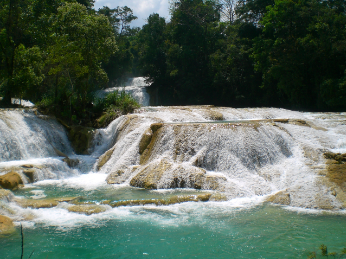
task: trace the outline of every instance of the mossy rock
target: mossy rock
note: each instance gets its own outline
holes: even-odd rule
[[[19,174],[13,171],[1,176],[0,177],[0,186],[5,189],[8,189],[13,190],[17,189],[23,185],[23,183],[22,179]]]
[[[152,123],[150,127],[153,133],[154,133],[159,129],[162,127],[163,127],[164,124],[162,123],[154,123],[153,125]]]
[[[206,118],[212,120],[216,121],[220,121],[224,120],[224,118],[223,114],[217,111],[212,110],[208,110],[206,116]]]
[[[114,172],[113,172],[107,176],[106,180],[107,184],[120,184],[124,182],[125,180],[120,178],[125,172],[124,170],[120,169],[118,170]]]
[[[17,204],[24,208],[33,208],[37,209],[38,208],[50,208],[55,207],[61,202],[69,202],[74,200],[78,198],[76,197],[64,197],[60,198],[42,199],[35,200],[33,199],[22,199],[18,198],[14,200],[18,203]]]
[[[197,195],[177,195],[173,196],[168,199],[153,199],[135,200],[115,201],[116,202],[104,201],[103,204],[109,205],[113,207],[128,206],[136,206],[151,205],[155,205],[160,206],[171,205],[186,202],[204,202],[209,201],[212,195],[213,194],[207,193],[203,194]]]
[[[158,163],[153,164],[149,164],[149,165],[144,167],[135,177],[131,179],[130,184],[131,186],[149,189],[157,189],[157,185],[159,181],[160,181],[163,174],[170,168],[171,168],[172,164],[165,159],[163,159]]]
[[[286,191],[281,191],[275,194],[270,196],[266,201],[276,204],[285,205],[290,205],[291,201],[291,199],[290,194]]]
[[[69,134],[69,138],[74,149],[77,154],[81,154],[85,155],[89,154],[88,151],[91,146],[92,141],[94,136],[94,129],[89,127],[85,127],[78,125],[79,126],[74,126],[70,127]]]
[[[23,173],[27,178],[29,183],[31,183],[35,182],[37,178],[36,175],[36,170],[34,169],[25,169],[24,171],[23,169]]]
[[[335,183],[340,186],[346,189],[346,163],[342,163],[344,164],[328,164],[327,167],[327,177],[330,181]]]
[[[97,170],[99,170],[108,162],[112,155],[114,151],[115,147],[112,148],[107,151],[102,155],[99,158],[97,162],[97,167],[96,165]]]
[[[5,235],[10,234],[14,232],[15,232],[15,228],[13,222],[10,218],[6,217],[7,216],[0,215],[0,235]]]
[[[73,168],[77,166],[80,162],[79,159],[64,158],[63,161],[64,162],[71,168]]]
[[[106,207],[105,206],[97,205],[73,205],[69,207],[68,206],[68,211],[77,213],[89,215],[101,213],[106,211]]]
[[[153,134],[153,132],[151,128],[148,128],[143,134],[141,139],[139,143],[139,154],[142,154],[148,146],[150,144]]]

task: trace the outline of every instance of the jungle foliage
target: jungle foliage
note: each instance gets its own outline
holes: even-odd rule
[[[346,109],[346,5],[344,0],[170,0],[171,21],[152,13],[143,28],[131,28],[130,23],[137,18],[129,7],[104,8],[93,10],[93,0],[2,0],[0,4],[0,93],[2,106],[9,106],[12,98],[21,98],[30,100],[49,112],[74,124],[84,124],[102,112],[96,107],[95,90],[112,86],[130,76],[145,76],[151,84],[150,91],[156,95],[156,105],[179,105],[210,104],[235,107],[256,106],[273,106],[293,109],[329,111]]]

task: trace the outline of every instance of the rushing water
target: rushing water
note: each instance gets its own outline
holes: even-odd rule
[[[14,169],[23,176],[25,166],[30,165],[35,169],[36,183],[25,182],[25,187],[13,192],[17,199],[37,200],[67,197],[78,197],[78,202],[84,204],[97,204],[104,212],[90,215],[81,214],[69,211],[72,203],[62,202],[52,208],[22,208],[14,201],[0,201],[0,213],[13,219],[17,229],[15,233],[0,237],[0,258],[19,258],[21,253],[20,225],[23,226],[25,259],[33,252],[32,258],[265,258],[306,258],[309,252],[317,251],[320,244],[327,244],[329,251],[340,252],[346,245],[346,213],[338,199],[323,182],[319,173],[326,169],[322,152],[329,151],[346,153],[346,114],[302,113],[279,109],[239,109],[190,106],[192,107],[149,107],[138,110],[136,114],[119,118],[106,128],[97,130],[90,155],[74,155],[64,128],[53,119],[35,114],[34,110],[8,110],[0,112],[0,175]],[[197,195],[206,193],[223,194],[228,201],[189,202],[164,206],[147,205],[141,206],[112,207],[103,201],[120,201],[146,199],[168,199],[177,195]],[[157,183],[158,190],[148,190],[130,186],[131,179],[151,168],[156,168],[161,163],[168,165]],[[138,148],[144,133],[148,131],[153,123],[163,123],[159,131],[152,137],[154,141],[144,163]],[[205,179],[199,190],[182,185],[175,189],[169,189],[174,173],[187,183],[196,169]],[[264,201],[279,190],[289,193],[290,205],[274,205]],[[81,162],[75,167],[70,169],[57,153],[56,149]],[[107,176],[120,170],[124,173],[119,179],[120,184],[110,185],[106,183]],[[100,156],[108,150],[112,151],[108,161],[99,168]],[[216,179],[216,188],[207,183],[207,179]],[[326,203],[332,210],[323,210]]]

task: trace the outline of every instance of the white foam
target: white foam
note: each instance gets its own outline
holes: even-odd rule
[[[106,174],[98,173],[94,173],[93,172],[86,174],[82,174],[74,177],[62,179],[63,180],[45,180],[38,182],[34,184],[36,186],[55,185],[58,187],[63,187],[76,189],[93,190],[103,186],[107,186],[107,184],[105,180],[107,176]]]

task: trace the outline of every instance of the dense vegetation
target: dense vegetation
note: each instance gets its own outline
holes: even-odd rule
[[[171,18],[169,22],[157,14],[151,14],[142,28],[130,28],[130,22],[137,18],[129,7],[93,9],[93,0],[1,0],[0,5],[0,93],[2,106],[10,106],[11,97],[28,99],[50,112],[74,124],[82,124],[100,115],[100,107],[94,97],[95,90],[112,85],[129,76],[145,76],[152,83],[150,91],[155,93],[157,104],[166,105],[209,104],[238,107],[249,106],[271,106],[310,110],[341,110],[346,108],[346,5],[344,0],[217,0],[171,0]],[[101,112],[112,109],[107,105]],[[120,112],[114,108],[112,114]]]

